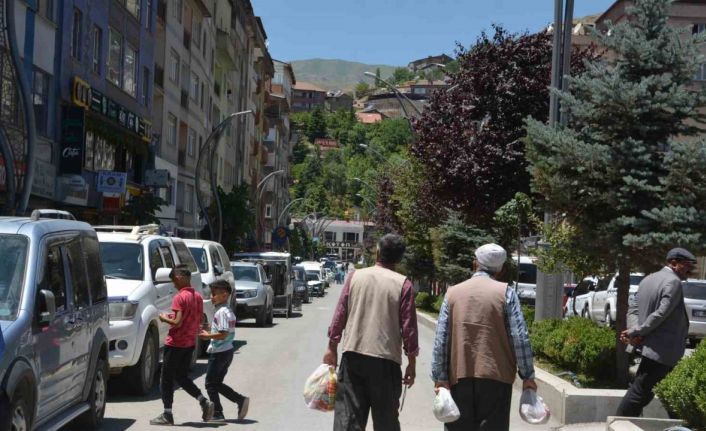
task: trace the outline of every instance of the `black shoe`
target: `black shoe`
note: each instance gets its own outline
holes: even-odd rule
[[[212,422],[226,422],[226,420],[222,412],[214,412],[214,413],[211,419]]]
[[[214,412],[214,403],[206,399],[203,399],[200,403],[202,410],[202,419],[205,423],[206,422],[210,421],[213,416]]]
[[[238,420],[241,420],[245,418],[247,414],[250,400],[249,397],[245,397],[242,403],[238,405]]]
[[[165,412],[150,421],[150,425],[174,425],[173,415],[171,413],[167,413]]]

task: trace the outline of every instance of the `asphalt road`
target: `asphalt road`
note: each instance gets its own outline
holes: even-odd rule
[[[196,428],[287,431],[332,429],[333,414],[310,410],[305,406],[302,394],[304,382],[320,363],[327,343],[326,333],[341,287],[333,284],[324,298],[314,298],[312,304],[303,304],[303,310],[288,319],[275,317],[274,326],[267,328],[256,328],[252,319],[244,320],[236,329],[237,352],[225,382],[237,391],[251,398],[249,413],[245,420],[228,419],[227,423],[202,423],[198,403],[182,390],[176,390],[173,409],[176,425]],[[433,335],[432,329],[419,325],[421,355],[417,362],[417,383],[408,390],[400,420],[403,430],[421,431],[444,429],[432,414],[433,385],[429,377]],[[119,376],[109,381],[109,396],[103,429],[110,431],[163,429],[149,426],[149,420],[163,411],[158,386],[147,396],[138,398],[122,394]],[[516,390],[513,402],[511,430],[534,430],[549,429],[557,424],[552,421],[547,426],[530,426],[520,421],[517,413],[519,394]],[[205,392],[204,383],[207,359],[201,357],[192,373],[196,383]],[[236,418],[237,406],[223,399],[226,418]],[[372,431],[372,420],[367,428]]]

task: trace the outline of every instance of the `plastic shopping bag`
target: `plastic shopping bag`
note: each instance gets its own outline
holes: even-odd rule
[[[456,421],[460,418],[460,412],[456,404],[453,399],[449,390],[443,387],[440,387],[433,403],[433,412],[437,420],[441,421],[443,423],[448,423]]]
[[[334,409],[337,384],[337,378],[335,368],[323,363],[316,369],[306,381],[303,394],[306,405],[311,409],[327,412]]]
[[[550,419],[550,412],[543,400],[533,389],[527,389],[522,392],[520,403],[520,417],[526,422],[532,424],[544,424]]]

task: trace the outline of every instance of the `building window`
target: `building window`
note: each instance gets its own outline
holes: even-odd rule
[[[332,232],[326,231],[325,234],[325,241],[328,242],[335,242],[336,240],[336,232]]]
[[[703,63],[698,66],[695,76],[694,75],[694,80],[699,81],[706,81],[706,63]]]
[[[121,34],[111,28],[109,32],[109,44],[108,73],[107,78],[110,82],[119,87],[121,86],[121,68],[123,48],[123,39]]]
[[[199,95],[198,97],[199,89],[199,79],[197,74],[193,72],[191,74],[190,90],[190,94],[193,101],[197,103],[199,102]]]
[[[90,130],[86,132],[85,143],[85,152],[84,167],[89,170],[96,171],[105,170],[114,171],[115,159],[115,148],[106,142],[106,140],[101,137],[94,134]]]
[[[178,54],[173,50],[171,50],[170,55],[171,55],[169,67],[169,77],[175,84],[179,84],[179,75],[180,59]]]
[[[201,28],[202,24],[201,21],[195,18],[193,22],[192,35],[193,36],[192,40],[193,44],[197,47],[197,50],[201,48]]]
[[[200,106],[203,111],[204,105],[204,101],[205,87],[203,82],[201,83],[200,92]]]
[[[185,212],[190,214],[193,210],[193,203],[194,187],[191,185],[187,184],[185,188],[184,213]]]
[[[183,0],[173,0],[172,3],[173,7],[172,14],[175,19],[180,23],[182,22],[182,18]]]
[[[344,232],[343,235],[343,241],[348,242],[359,242],[359,235],[358,233],[350,232]]]
[[[695,34],[704,33],[702,32],[706,31],[706,24],[704,23],[696,23],[698,24],[694,24],[692,29],[692,33]]]
[[[143,70],[143,87],[142,85],[143,91],[143,104],[145,107],[149,107],[150,88],[151,78],[150,80],[151,73],[149,67],[144,67]]]
[[[144,25],[146,30],[151,31],[152,9],[152,0],[145,0],[145,20]]]
[[[93,45],[93,53],[92,66],[94,73],[100,75],[100,70],[102,58],[102,31],[100,27],[94,26],[92,31]]]
[[[272,205],[270,204],[266,204],[265,209],[265,218],[270,219],[272,218]]]
[[[80,46],[82,39],[82,13],[80,9],[74,8],[73,14],[72,27],[71,50],[72,57],[77,60],[81,60],[81,51]]]
[[[177,140],[177,118],[172,114],[168,112],[168,123],[167,138],[167,142],[169,146],[176,146]]]
[[[137,50],[128,44],[125,44],[124,54],[123,85],[122,89],[133,97],[136,97],[137,91],[137,70],[138,72]]]
[[[54,4],[53,0],[38,0],[37,5],[37,13],[50,21],[54,22]]]
[[[127,9],[130,13],[132,15],[139,21],[140,19],[140,0],[125,0],[124,4]]]
[[[187,153],[188,155],[193,157],[194,155],[194,149],[196,142],[196,137],[197,135],[195,130],[191,128],[189,128],[189,130],[187,138]]]
[[[39,134],[43,136],[49,136],[49,117],[48,112],[49,100],[49,87],[50,75],[35,68],[33,75],[32,100],[34,110],[36,125],[36,129]]]

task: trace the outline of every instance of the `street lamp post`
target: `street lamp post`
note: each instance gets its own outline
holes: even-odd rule
[[[293,206],[296,203],[304,200],[304,198],[298,198],[289,202],[283,209],[278,217],[277,221],[277,225],[279,226],[281,222],[283,216],[288,212],[289,208]]]
[[[367,182],[361,179],[362,178],[354,177],[353,180],[362,184],[369,188],[372,191],[376,194],[377,194],[377,189]]]
[[[239,116],[252,113],[252,109],[244,111],[233,113],[228,116],[215,127],[199,151],[196,169],[195,185],[197,202],[209,228],[211,239],[221,243],[222,237],[222,226],[223,222],[222,209],[217,187],[216,170],[213,165],[218,146],[221,137],[228,126],[233,119]],[[210,217],[200,185],[201,181],[201,169],[204,162],[208,162],[210,188],[215,200],[216,206],[217,227],[217,236],[214,231],[214,227]]]

